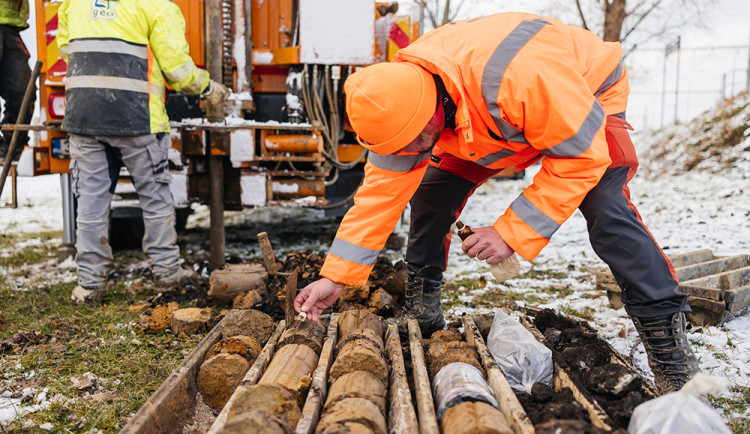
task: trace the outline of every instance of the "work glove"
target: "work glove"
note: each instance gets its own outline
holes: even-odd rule
[[[203,98],[210,104],[216,106],[220,105],[228,99],[230,92],[228,88],[222,84],[211,79],[208,86],[201,96]]]

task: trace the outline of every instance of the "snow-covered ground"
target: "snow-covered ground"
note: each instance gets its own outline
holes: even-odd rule
[[[675,146],[672,153],[662,154],[641,162],[645,172],[630,183],[632,198],[653,234],[669,255],[710,248],[716,255],[750,254],[750,166],[750,141],[746,130],[742,142],[731,149],[735,157],[733,165],[711,166],[704,164],[703,170],[671,171],[664,169],[682,156],[686,151]],[[445,277],[447,282],[458,283],[484,276],[488,282],[484,288],[459,288],[462,297],[474,297],[495,289],[533,296],[536,305],[586,313],[603,336],[619,351],[626,356],[633,354],[636,367],[648,376],[649,371],[642,345],[633,348],[638,336],[623,309],[615,310],[609,306],[606,296],[596,292],[593,271],[606,269],[589,245],[584,218],[578,211],[557,231],[550,243],[532,263],[522,260],[522,272],[533,269],[550,271],[549,278],[517,278],[500,285],[493,281],[486,264],[469,258],[461,252],[459,239],[455,235],[450,252],[450,264]],[[728,379],[730,386],[750,387],[750,317],[746,315],[716,327],[695,328],[688,334],[704,372]],[[19,209],[0,208],[0,234],[62,230],[59,176],[44,176],[35,178],[19,178]],[[472,226],[489,226],[531,181],[539,166],[528,169],[524,180],[492,180],[480,187],[469,201],[461,217],[462,222]],[[318,220],[328,225],[332,222],[316,210],[275,208],[250,210],[228,215],[227,224],[251,221],[258,226],[281,219],[298,220],[312,225]],[[208,226],[206,207],[198,207],[188,226]],[[655,138],[635,135],[641,155],[659,155],[648,151]],[[662,134],[683,142],[696,135],[683,127]],[[326,249],[319,241],[297,242],[294,248]],[[4,415],[10,407],[18,405],[0,396],[0,415]],[[452,306],[448,314],[472,313],[478,310]],[[747,125],[750,116],[746,107],[738,124]],[[729,415],[734,418],[750,418],[750,408],[741,413]],[[727,390],[723,396],[737,400],[739,393]],[[1,199],[4,203],[9,196],[7,190]]]

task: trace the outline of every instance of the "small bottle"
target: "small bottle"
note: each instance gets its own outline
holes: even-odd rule
[[[520,273],[520,264],[514,252],[511,256],[495,264],[490,265],[490,270],[492,274],[498,282],[502,282],[516,276]],[[465,225],[460,221],[456,221],[456,225],[458,229],[458,235],[463,242],[464,240],[474,233],[470,226]]]

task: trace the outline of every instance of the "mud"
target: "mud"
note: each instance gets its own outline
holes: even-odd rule
[[[463,336],[457,330],[451,328],[433,333],[432,338],[424,341],[427,348],[425,354],[427,367],[431,380],[445,366],[451,363],[458,362],[466,363],[475,367],[484,373],[476,351],[467,343],[463,340]]]
[[[240,335],[254,337],[261,345],[265,344],[273,332],[276,326],[272,318],[265,313],[251,309],[246,310],[233,310],[228,313],[224,319],[223,323],[222,336],[224,338]]]
[[[43,334],[35,331],[22,331],[16,333],[0,343],[0,354],[7,352],[10,352],[16,354],[20,354],[24,352],[29,348],[33,346],[46,343],[47,339]]]
[[[225,338],[215,344],[210,348],[205,357],[206,360],[216,354],[221,353],[236,354],[241,356],[251,364],[253,363],[262,350],[262,346],[260,344],[254,337],[238,335],[229,338]]]
[[[382,382],[380,379],[370,372],[360,370],[342,376],[335,382],[330,387],[323,411],[326,412],[339,401],[349,398],[362,398],[370,401],[377,406],[382,415],[386,415],[387,388],[386,390],[387,383]]]
[[[532,422],[535,426],[539,424],[553,420],[578,420],[586,422],[590,425],[590,420],[587,412],[581,404],[575,400],[572,391],[568,388],[563,388],[560,392],[555,392],[552,388],[541,383],[536,383],[532,388],[531,394],[522,394],[518,395],[518,399]]]
[[[328,382],[332,383],[347,374],[357,371],[368,371],[385,384],[388,380],[388,366],[384,356],[376,344],[368,340],[362,339],[358,339],[350,342],[341,348],[331,368]]]
[[[333,425],[351,422],[363,425],[373,432],[380,434],[386,434],[387,430],[385,418],[376,405],[367,399],[359,398],[348,398],[340,401],[330,407],[326,413],[322,415],[315,432],[320,433],[325,432],[327,428]]]
[[[440,421],[441,430],[442,434],[512,434],[513,432],[504,416],[498,409],[484,402],[464,402],[447,409]]]
[[[240,355],[223,353],[219,353],[207,360],[201,365],[197,378],[197,382],[198,390],[201,394],[205,403],[212,408],[216,410],[222,409],[250,367],[249,362]]]
[[[259,384],[240,389],[235,397],[228,411],[228,422],[241,414],[251,411],[261,411],[281,419],[293,427],[296,426],[301,416],[301,412],[298,406],[296,398],[292,392],[282,386],[274,384]]]
[[[287,434],[293,432],[293,428],[286,420],[263,411],[254,410],[246,412],[235,416],[228,420],[222,430],[222,434],[238,434],[253,433],[276,434]]]
[[[553,351],[553,359],[567,371],[572,381],[583,391],[589,393],[591,398],[598,403],[611,419],[615,428],[627,428],[630,418],[635,407],[651,398],[643,386],[642,380],[635,371],[622,365],[611,363],[612,355],[610,347],[600,339],[593,329],[585,323],[565,317],[550,309],[544,309],[537,314],[533,323],[544,335]]]

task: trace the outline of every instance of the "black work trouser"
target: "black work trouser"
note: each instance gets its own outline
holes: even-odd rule
[[[13,124],[17,122],[25,91],[31,75],[31,71],[28,63],[29,55],[18,31],[14,31],[8,28],[0,26],[0,96],[4,103],[4,111],[1,123],[6,124]],[[34,95],[22,119],[22,123],[26,124],[30,122],[33,112],[35,97]],[[22,149],[28,142],[28,132],[19,132],[17,149]],[[7,130],[4,134],[0,134],[0,142],[10,143],[12,133]]]
[[[631,201],[627,184],[634,174],[637,167],[634,149],[624,153],[627,165],[620,165],[624,158],[610,152],[613,162],[596,186],[587,194],[579,208],[586,220],[591,244],[595,252],[610,268],[622,291],[622,298],[630,315],[648,319],[690,310],[685,301],[685,296],[676,294],[678,284],[671,263],[651,235]],[[441,158],[434,158],[411,202],[411,223],[406,258],[412,270],[426,266],[435,271],[446,270],[450,241],[450,228],[460,214],[467,200],[479,186],[494,174],[477,165],[476,170],[468,170],[473,163],[463,161],[457,164],[446,163],[442,159],[458,159],[445,153]],[[617,142],[618,138],[607,134],[608,141]],[[623,131],[618,131],[620,142],[627,139],[622,138]],[[627,142],[609,146],[628,146]]]

